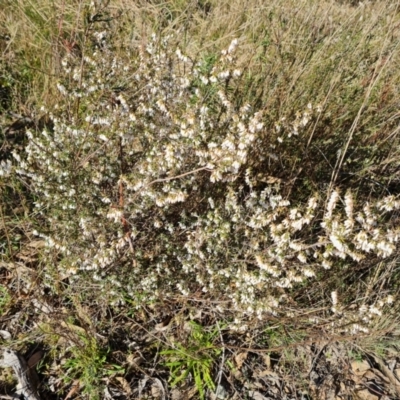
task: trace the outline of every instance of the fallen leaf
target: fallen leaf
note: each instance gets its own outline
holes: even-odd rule
[[[356,360],[352,362],[351,363],[351,367],[354,374],[358,376],[362,376],[365,372],[371,368],[369,363],[365,360],[359,361],[360,360]]]
[[[270,400],[259,392],[255,391],[250,391],[248,394],[250,399],[255,400]]]
[[[234,356],[234,359],[238,369],[240,369],[243,365],[247,358],[248,354],[247,352],[241,352]]]
[[[129,354],[127,357],[127,363],[128,363],[130,367],[140,366],[140,363],[141,365],[143,361],[142,357],[140,357],[139,353],[134,353],[136,354]]]
[[[28,359],[27,363],[30,369],[36,366],[43,357],[44,355],[44,351],[41,350],[36,352]]]
[[[367,389],[363,389],[363,390],[356,392],[356,399],[361,400],[379,400],[379,398],[378,396],[373,394]]]
[[[151,384],[151,396],[155,399],[160,399],[162,394],[159,387],[153,384],[152,386]]]
[[[162,400],[165,400],[166,396],[165,390],[163,385],[160,379],[156,378],[152,378],[153,384],[152,382],[151,390],[153,397],[155,397]]]
[[[167,317],[161,322],[155,325],[155,331],[160,332],[168,330],[170,327],[171,317]]]
[[[33,257],[30,256],[22,253],[20,253],[16,255],[17,258],[27,263],[31,263],[35,261],[36,261],[37,258]]]
[[[259,372],[254,376],[261,378],[262,377],[270,377],[275,379],[279,379],[279,375],[276,373],[272,371],[268,370],[264,370]]]
[[[170,393],[171,393],[171,400],[181,400],[183,399],[183,395],[182,391],[176,388],[172,389]]]
[[[40,248],[45,247],[45,241],[43,240],[34,240],[30,242],[26,245],[33,248]]]
[[[270,355],[268,354],[262,354],[262,357],[267,368],[270,369],[271,369],[271,362]]]
[[[116,379],[120,384],[123,390],[127,395],[131,395],[132,391],[130,386],[126,379],[123,377],[116,377]]]

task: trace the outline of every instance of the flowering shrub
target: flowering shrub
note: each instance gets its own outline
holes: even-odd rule
[[[54,271],[46,271],[49,287],[53,279],[67,280],[73,285],[97,287],[112,304],[121,304],[127,300],[150,301],[163,297],[201,297],[228,301],[238,316],[290,311],[290,293],[293,288],[318,280],[323,271],[340,269],[360,262],[367,256],[385,258],[395,253],[400,228],[390,226],[390,213],[400,207],[400,202],[391,196],[359,205],[351,191],[340,194],[339,190],[331,190],[325,203],[319,194],[311,195],[306,203],[284,197],[279,179],[263,174],[262,165],[284,144],[307,127],[322,107],[310,104],[292,120],[283,118],[271,129],[267,128],[268,117],[265,111],[241,102],[242,71],[238,68],[235,54],[238,41],[234,39],[224,52],[194,61],[173,44],[173,38],[151,38],[146,46],[119,56],[107,41],[107,33],[101,32],[93,36],[93,53],[80,59],[70,55],[63,60],[64,73],[57,86],[64,100],[50,113],[55,129],[28,133],[29,142],[25,154],[17,155],[17,174],[29,178],[36,197],[36,209],[48,223],[48,231],[37,232],[47,243],[47,264],[56,266]],[[349,314],[342,313],[335,290],[332,295],[333,313],[354,323],[349,329],[356,332],[393,299],[379,299],[380,304],[358,304],[361,308]],[[10,166],[4,164],[2,175],[8,174]],[[363,317],[367,306],[370,313]]]

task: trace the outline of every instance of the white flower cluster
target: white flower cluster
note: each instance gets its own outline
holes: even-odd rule
[[[333,190],[330,196],[324,218],[321,225],[325,231],[325,236],[319,240],[324,241],[329,240],[330,244],[325,249],[321,256],[328,261],[332,256],[344,259],[349,258],[358,262],[365,258],[365,253],[374,253],[380,257],[385,258],[393,254],[396,248],[396,244],[399,240],[400,228],[397,227],[389,228],[387,224],[379,224],[379,221],[384,221],[385,214],[393,210],[400,208],[400,202],[394,200],[393,196],[386,197],[374,204],[365,203],[362,209],[355,214],[353,209],[354,205],[353,194],[349,189],[344,198],[345,212],[344,216],[334,212],[337,208],[339,197],[338,191]]]
[[[331,298],[332,306],[331,310],[336,318],[331,321],[331,328],[336,332],[351,334],[368,333],[372,324],[381,317],[386,310],[393,304],[395,298],[391,295],[388,295],[380,299],[369,305],[365,303],[351,308],[342,306],[338,297],[338,293],[335,291],[331,293]]]
[[[350,191],[341,199],[339,191],[333,190],[324,206],[318,195],[311,196],[306,202],[292,205],[290,199],[283,197],[278,180],[265,180],[256,164],[265,160],[264,150],[270,134],[265,127],[267,117],[263,109],[255,110],[232,94],[240,86],[241,71],[236,62],[235,53],[238,43],[235,39],[222,54],[194,61],[171,43],[173,39],[153,36],[143,48],[127,50],[125,56],[116,57],[103,34],[94,34],[94,41],[100,42],[93,53],[82,60],[67,57],[63,62],[65,73],[58,86],[63,98],[57,109],[50,113],[54,124],[54,130],[28,134],[29,142],[17,168],[18,173],[29,178],[37,199],[36,206],[48,224],[48,231],[40,233],[47,240],[49,262],[56,262],[58,277],[48,275],[48,279],[66,279],[88,285],[91,279],[113,303],[124,302],[126,298],[151,300],[159,297],[193,296],[194,291],[214,299],[230,301],[237,313],[261,316],[266,312],[275,314],[285,309],[290,290],[297,285],[318,279],[318,274],[339,264],[360,262],[368,254],[384,258],[393,254],[399,235],[399,228],[390,228],[385,218],[388,213],[400,207],[400,201],[390,196],[375,203],[358,206]],[[313,108],[310,103],[292,124],[285,125],[288,136],[297,134],[312,118]]]
[[[279,122],[275,123],[275,130],[278,135],[277,140],[281,143],[285,140],[284,133],[288,139],[293,136],[297,136],[304,131],[311,121],[313,117],[316,113],[318,114],[322,111],[322,107],[318,103],[314,108],[312,103],[308,103],[306,107],[303,111],[296,111],[295,117],[292,121],[288,121],[287,117],[282,117]]]

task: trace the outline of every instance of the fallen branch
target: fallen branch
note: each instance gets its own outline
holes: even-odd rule
[[[3,357],[0,361],[0,367],[11,367],[14,371],[18,380],[17,391],[18,395],[23,395],[25,400],[41,400],[37,392],[37,386],[34,378],[32,372],[28,366],[25,360],[14,351],[9,349],[5,349],[3,353]]]

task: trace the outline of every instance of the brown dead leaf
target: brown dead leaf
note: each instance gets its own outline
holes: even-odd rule
[[[29,368],[34,368],[39,362],[43,357],[44,356],[44,352],[40,350],[40,351],[35,352],[29,359],[27,362]]]
[[[154,399],[160,399],[162,395],[162,393],[160,389],[157,385],[152,384],[151,387],[151,394]]]
[[[167,317],[161,322],[155,325],[155,328],[154,328],[156,332],[160,332],[168,330],[170,327],[170,323],[172,318],[171,317]]]
[[[357,376],[362,376],[366,371],[370,369],[370,365],[369,365],[368,361],[364,360],[360,361],[358,360],[354,360],[356,361],[351,362],[351,366],[353,373]]]
[[[242,369],[241,368],[246,360],[248,355],[248,352],[241,352],[234,356],[234,358],[236,365],[238,369]]]
[[[278,374],[272,371],[267,369],[268,370],[258,371],[254,371],[253,375],[254,377],[255,378],[260,379],[260,382],[269,382],[268,385],[271,391],[273,386],[280,387],[281,385],[281,380]],[[265,385],[258,384],[260,385],[255,385],[255,388],[261,388]]]
[[[268,368],[266,369],[271,369],[271,362],[270,355],[268,354],[262,354],[262,357],[266,367]]]
[[[166,395],[164,387],[160,379],[156,378],[153,378],[152,380],[151,391],[153,397],[161,400],[165,400],[166,399]]]
[[[123,377],[116,377],[116,379],[120,384],[122,388],[125,393],[125,394],[130,395],[132,394],[132,390],[129,384],[125,378]]]
[[[379,398],[378,396],[373,394],[367,389],[364,389],[357,392],[356,393],[356,399],[359,400],[378,400]]]
[[[25,255],[27,254],[21,252],[16,255],[17,258],[25,262],[30,263],[34,262],[38,259],[35,257],[33,257],[29,255]]]
[[[259,378],[265,377],[269,377],[275,379],[279,379],[279,375],[276,373],[270,370],[264,370],[259,372],[254,375],[255,376]]]
[[[45,247],[45,241],[43,240],[34,240],[32,241],[28,243],[27,242],[27,246],[34,248],[41,248]]]
[[[171,395],[170,393],[171,399],[172,400],[183,400],[183,395],[182,391],[176,388],[175,388],[171,390]]]
[[[136,354],[130,354],[128,355],[126,360],[130,367],[135,367],[140,366],[141,363],[142,365],[143,360],[139,353],[134,353]]]
[[[263,181],[269,184],[280,183],[281,183],[281,179],[273,176],[268,176],[265,180],[265,177]]]
[[[268,398],[267,398],[260,393],[261,392],[255,391],[250,391],[249,394],[249,398],[253,400],[268,400]]]

